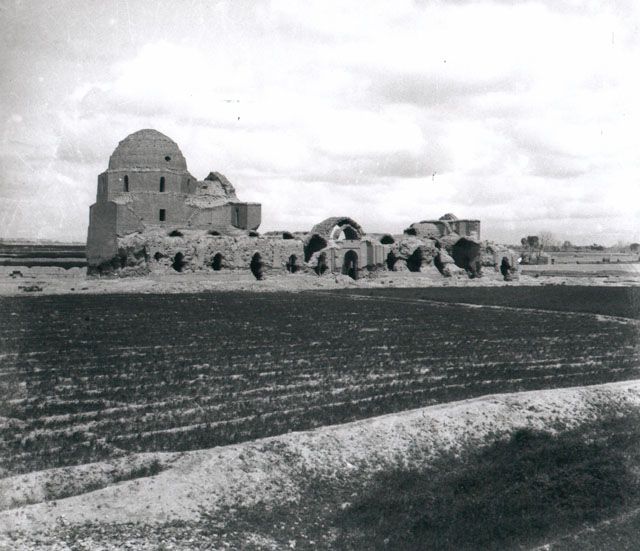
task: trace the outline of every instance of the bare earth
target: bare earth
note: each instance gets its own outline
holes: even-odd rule
[[[175,521],[197,521],[204,513],[224,526],[245,508],[258,505],[271,507],[298,503],[305,477],[311,474],[334,484],[346,476],[364,480],[380,470],[428,464],[432,456],[417,455],[414,449],[455,449],[524,427],[563,430],[597,417],[602,409],[612,406],[640,409],[640,380],[594,386],[498,395],[429,407],[350,423],[205,450],[177,453],[133,454],[115,461],[48,470],[0,479],[0,549],[70,549],[59,536],[61,530],[86,523],[113,528],[133,523],[150,530],[149,535]],[[577,272],[567,275],[546,275],[548,270],[521,276],[518,282],[504,282],[499,274],[487,268],[481,280],[469,280],[465,275],[444,279],[437,273],[384,273],[374,278],[354,281],[345,276],[288,275],[257,281],[249,274],[157,274],[144,278],[110,279],[87,278],[79,268],[56,273],[23,268],[20,275],[11,276],[8,268],[0,271],[0,296],[58,294],[207,292],[211,290],[296,291],[315,289],[451,286],[584,285],[640,286],[640,265],[633,264],[614,274],[582,276]],[[279,549],[278,543],[258,531],[217,535],[215,548]],[[76,549],[119,549],[123,541],[102,537],[98,545],[90,529],[76,540]],[[132,537],[128,549],[157,549],[157,540]],[[203,548],[199,545],[166,544],[165,549]],[[155,466],[163,471],[146,477],[148,468]],[[309,542],[300,541],[297,548],[314,548]]]
[[[443,286],[506,286],[529,285],[590,285],[635,286],[640,285],[640,264],[613,264],[613,269],[589,266],[590,272],[585,273],[582,265],[576,265],[572,268],[547,266],[527,266],[518,281],[505,282],[500,274],[492,268],[484,268],[483,278],[470,280],[464,273],[444,279],[434,267],[424,272],[383,272],[355,281],[345,275],[328,275],[320,277],[307,274],[268,276],[262,281],[258,281],[249,273],[228,273],[220,272],[198,273],[157,273],[137,278],[88,278],[83,269],[77,268],[68,269],[20,268],[20,275],[10,276],[17,268],[0,267],[0,296],[56,294],[135,293],[170,293],[203,292],[214,290],[237,290],[258,292],[350,288],[426,287]]]
[[[230,446],[175,454],[154,454],[167,469],[159,474],[106,486],[84,494],[82,484],[120,466],[101,463],[58,469],[8,478],[0,481],[3,507],[13,507],[0,513],[0,549],[47,548],[55,543],[55,530],[87,522],[109,525],[132,523],[153,527],[177,520],[197,520],[203,511],[223,523],[240,508],[260,504],[272,506],[297,502],[304,476],[312,475],[334,482],[345,476],[367,477],[380,470],[403,466],[426,465],[433,458],[413,453],[414,449],[454,449],[523,427],[563,430],[594,418],[606,407],[640,408],[640,380],[593,386],[497,395],[419,409],[305,432],[293,433]],[[78,495],[55,500],[56,487],[63,487],[70,480],[76,480]],[[250,541],[261,541],[255,548],[274,548],[262,535],[243,534]],[[129,457],[127,461],[139,464],[149,460],[152,453]],[[91,549],[91,534],[87,533],[79,548]],[[149,548],[140,540],[133,548]],[[39,501],[48,491],[49,501]]]

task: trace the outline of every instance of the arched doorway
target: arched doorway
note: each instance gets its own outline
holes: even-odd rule
[[[481,277],[481,248],[479,243],[464,238],[460,238],[452,247],[451,255],[456,265],[457,266],[465,269],[470,278]]]
[[[355,280],[358,278],[358,256],[356,252],[352,250],[348,250],[344,257],[342,273],[350,277]]]
[[[212,263],[212,269],[215,271],[219,271],[222,269],[224,257],[221,253],[217,253],[213,258]]]
[[[398,259],[398,258],[393,251],[390,251],[387,256],[386,261],[387,269],[390,271],[395,271],[395,264]]]
[[[182,272],[187,263],[184,260],[184,254],[180,252],[178,252],[174,257],[172,264],[172,268],[176,271],[178,272]]]
[[[317,259],[317,263],[314,269],[317,275],[322,276],[328,269],[326,253],[324,253],[324,252],[319,255]]]
[[[264,268],[264,264],[259,253],[256,252],[253,256],[250,263],[250,269],[253,274],[257,280],[262,280],[264,276],[263,270]]]
[[[296,255],[291,255],[288,260],[287,264],[286,265],[287,271],[290,273],[296,273],[299,269],[300,267],[297,262],[298,260]]]
[[[408,257],[406,262],[407,264],[407,268],[412,272],[419,272],[421,268],[423,260],[423,254],[421,248],[416,248],[412,254]]]

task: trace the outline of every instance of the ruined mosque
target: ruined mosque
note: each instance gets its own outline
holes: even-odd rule
[[[437,220],[427,220],[410,224],[402,234],[367,234],[358,222],[347,216],[337,216],[321,221],[307,232],[278,231],[261,234],[257,232],[261,222],[261,204],[240,201],[232,184],[220,172],[212,172],[203,180],[198,180],[188,170],[185,158],[175,141],[155,130],[145,129],[131,134],[119,143],[109,160],[107,170],[98,176],[96,203],[91,206],[87,246],[88,273],[95,275],[142,275],[154,272],[217,272],[250,271],[259,279],[277,274],[314,273],[318,275],[341,274],[352,278],[373,277],[380,272],[436,270],[444,276],[466,272],[471,278],[480,276],[484,251],[480,241],[480,220],[460,220],[448,213]]]

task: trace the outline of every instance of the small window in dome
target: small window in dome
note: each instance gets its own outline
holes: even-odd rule
[[[125,175],[124,178],[124,191],[127,192],[129,191],[129,180],[128,175]]]
[[[159,190],[160,192],[164,192],[165,190],[165,178],[163,175],[160,179],[160,185]]]
[[[164,157],[165,161],[169,162],[171,159],[171,157],[167,155],[167,156]]]

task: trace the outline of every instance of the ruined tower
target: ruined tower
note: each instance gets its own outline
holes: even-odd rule
[[[89,266],[98,266],[104,262],[109,262],[117,253],[118,239],[128,234],[156,229],[165,230],[184,228],[214,230],[222,234],[232,234],[241,230],[256,230],[261,223],[261,204],[240,202],[231,183],[222,175],[212,171],[205,180],[199,181],[189,173],[185,158],[175,142],[156,130],[144,129],[131,134],[119,143],[109,160],[108,169],[98,176],[98,186],[96,202],[90,209],[90,220],[87,245],[87,257]]]

